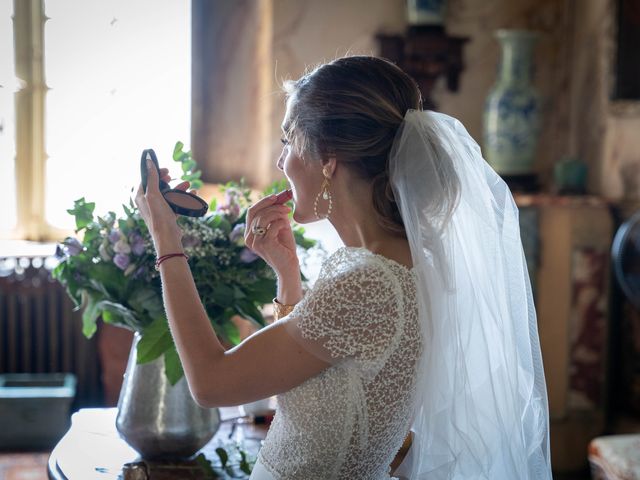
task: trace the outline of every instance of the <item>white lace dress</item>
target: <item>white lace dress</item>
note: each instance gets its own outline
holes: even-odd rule
[[[280,320],[287,323],[288,330],[304,347],[332,363],[331,367],[293,389],[278,396],[277,410],[251,476],[251,480],[327,480],[331,479],[372,480],[389,479],[390,464],[401,445],[411,425],[410,410],[415,387],[416,366],[421,350],[415,287],[415,271],[387,258],[362,248],[342,247],[325,260],[316,283],[290,315]]]

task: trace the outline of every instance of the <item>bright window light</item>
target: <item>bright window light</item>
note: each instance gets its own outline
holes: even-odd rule
[[[120,211],[120,204],[128,202],[133,188],[137,189],[140,181],[139,161],[143,148],[154,148],[161,166],[168,167],[174,179],[180,175],[179,165],[172,160],[173,147],[179,139],[188,151],[190,144],[191,56],[191,2],[187,0],[51,0],[46,2],[45,47],[46,82],[50,89],[46,97],[46,151],[48,155],[46,174],[46,217],[51,226],[73,228],[72,217],[66,212],[80,196],[96,203],[96,214],[102,214],[109,210]]]
[[[16,154],[15,147],[15,93],[18,89],[17,79],[15,75],[13,27],[12,23],[13,3],[9,1],[1,1],[0,6],[0,179],[2,183],[0,190],[0,232],[7,233],[15,228],[16,222],[15,158]]]

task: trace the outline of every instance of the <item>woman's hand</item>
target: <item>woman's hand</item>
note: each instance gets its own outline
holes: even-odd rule
[[[135,198],[135,202],[152,236],[158,256],[168,253],[174,253],[182,251],[181,239],[182,233],[176,221],[177,217],[160,192],[158,174],[152,162],[147,160],[148,176],[146,195],[141,184]],[[168,183],[171,179],[166,168],[160,169],[161,179]],[[186,191],[190,185],[189,182],[183,182],[174,188]]]
[[[276,195],[271,195],[262,199],[250,207],[247,212],[245,234],[245,245],[266,261],[279,276],[292,274],[296,272],[299,279],[299,262],[296,250],[296,245],[288,214],[292,210],[288,206],[276,203]],[[264,235],[258,235],[252,232],[255,227],[262,227],[268,229]]]

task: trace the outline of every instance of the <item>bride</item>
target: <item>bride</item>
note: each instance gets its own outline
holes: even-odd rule
[[[421,109],[421,95],[414,81],[394,64],[376,57],[350,56],[320,66],[298,80],[285,83],[287,109],[283,124],[283,150],[277,164],[291,184],[295,222],[308,223],[327,217],[345,244],[324,262],[315,286],[304,294],[294,240],[287,214],[291,210],[272,195],[254,204],[248,211],[245,244],[271,265],[278,277],[278,292],[274,304],[277,320],[227,352],[217,339],[201,304],[186,259],[178,254],[160,264],[164,305],[193,398],[204,407],[239,405],[278,394],[278,408],[251,475],[251,480],[328,479],[379,480],[395,475],[411,479],[551,479],[547,399],[531,289],[520,239],[517,210],[507,186],[483,160],[479,148],[457,119]],[[152,234],[158,257],[182,252],[181,234],[172,212],[159,193],[152,168],[147,193],[139,189],[136,201]],[[401,465],[392,472],[390,466],[405,439],[412,444]]]

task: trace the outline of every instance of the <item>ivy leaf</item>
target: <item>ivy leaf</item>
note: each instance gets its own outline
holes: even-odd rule
[[[180,141],[177,141],[174,147],[173,156],[174,161],[180,161],[181,157],[183,153],[184,143]]]
[[[227,453],[225,449],[221,447],[219,447],[214,450],[220,459],[222,468],[226,468],[229,458]]]
[[[304,228],[298,228],[293,231],[296,244],[300,246],[305,249],[309,249],[316,245],[317,241],[304,237]]]
[[[243,450],[239,449],[239,453],[241,457],[240,466],[241,471],[249,475],[251,474],[252,469],[249,464],[247,460],[247,454]]]
[[[202,452],[195,457],[195,461],[199,464],[205,474],[209,478],[219,478],[212,466],[211,460],[210,462]]]
[[[84,228],[88,225],[93,221],[93,212],[95,208],[95,203],[93,202],[87,203],[83,197],[79,199],[74,201],[74,208],[66,210],[67,212],[75,217],[76,230],[80,230]]]

